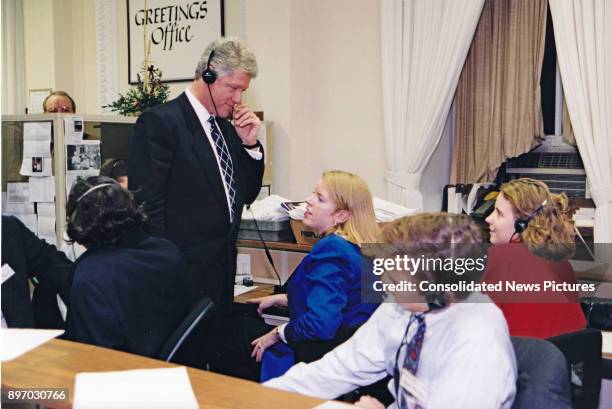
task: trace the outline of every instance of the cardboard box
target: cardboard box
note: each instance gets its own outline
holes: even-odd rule
[[[290,223],[295,239],[298,244],[315,244],[318,240],[320,238],[313,230],[306,226],[304,224],[301,220],[297,220],[291,219]]]

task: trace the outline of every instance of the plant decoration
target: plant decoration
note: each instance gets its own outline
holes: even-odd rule
[[[161,81],[162,72],[153,65],[148,65],[145,59],[141,73],[145,80],[143,81],[140,74],[137,74],[138,83],[135,87],[130,89],[125,95],[119,94],[119,99],[102,108],[109,108],[113,111],[118,111],[120,115],[131,116],[138,116],[147,109],[167,101],[169,94],[169,86]]]
[[[149,63],[151,41],[147,41],[147,19],[145,19],[143,27],[144,60],[140,74],[137,74],[137,84],[135,88],[131,88],[125,95],[119,94],[119,99],[108,105],[102,106],[102,108],[109,108],[113,111],[118,111],[121,115],[128,116],[138,116],[147,109],[159,104],[165,103],[169,95],[169,85],[162,83],[162,73],[160,69],[154,67],[154,65]],[[144,1],[144,9],[147,10],[147,0]],[[141,73],[144,78],[144,82],[141,78]]]

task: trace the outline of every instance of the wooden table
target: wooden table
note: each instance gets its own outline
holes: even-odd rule
[[[176,367],[177,365],[135,355],[80,343],[55,339],[14,360],[2,363],[2,391],[3,395],[11,389],[16,390],[24,388],[67,388],[69,392],[69,401],[44,402],[45,406],[53,408],[71,408],[74,389],[75,374],[82,372],[89,372]],[[283,408],[311,408],[324,402],[321,400],[265,387],[256,383],[191,368],[187,368],[192,387],[201,408],[250,408],[254,409]]]
[[[247,300],[266,296],[274,294],[274,286],[270,284],[266,284],[254,283],[257,288],[246,293],[240,295],[234,298],[234,303],[242,304],[246,304]]]

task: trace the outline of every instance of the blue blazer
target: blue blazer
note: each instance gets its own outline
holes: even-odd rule
[[[264,353],[261,376],[262,381],[283,375],[295,362],[295,356],[291,345],[304,340],[332,340],[340,329],[362,325],[371,315],[378,305],[361,303],[361,269],[362,259],[360,248],[338,235],[331,234],[318,241],[311,251],[302,261],[293,273],[288,284],[288,298],[290,314],[290,321],[285,328],[285,335],[289,345],[279,342]]]

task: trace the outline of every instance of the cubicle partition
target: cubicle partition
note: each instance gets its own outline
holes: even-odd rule
[[[53,200],[46,199],[45,210],[54,205],[55,225],[54,240],[48,235],[39,235],[61,247],[62,236],[66,223],[65,209],[67,196],[72,180],[79,175],[86,176],[99,173],[100,165],[108,158],[127,159],[129,142],[136,118],[105,115],[39,114],[37,115],[2,115],[2,170],[3,214],[18,212],[17,216],[31,223],[34,219],[38,223],[42,202],[24,202],[24,206],[18,206],[14,203],[6,203],[7,186],[13,183],[29,183],[31,178],[40,177],[52,177],[54,184]],[[86,164],[81,160],[78,167],[68,154],[77,157],[80,151],[88,155]],[[35,216],[19,214],[34,206]],[[46,150],[46,134],[48,130],[50,139],[48,152],[43,151],[43,144]],[[51,164],[50,169],[45,168],[47,163]],[[52,179],[44,179],[47,185]],[[49,214],[45,211],[45,216],[50,220]]]

